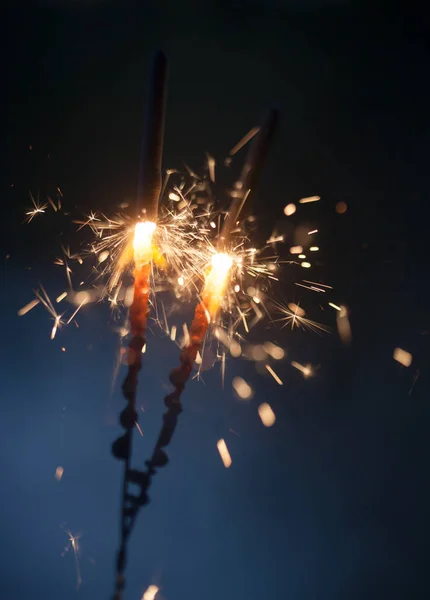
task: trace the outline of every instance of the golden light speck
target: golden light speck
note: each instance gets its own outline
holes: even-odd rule
[[[412,362],[412,354],[398,347],[394,350],[393,356],[394,360],[395,360],[401,364],[406,367],[410,366]]]
[[[142,597],[142,600],[154,600],[159,590],[158,586],[154,585],[150,585],[144,593]]]
[[[292,203],[289,204],[284,207],[284,213],[286,216],[290,216],[294,214],[296,211],[296,205]]]
[[[301,246],[292,246],[294,247],[290,247],[290,253],[293,254],[301,254],[303,251],[303,247]]]
[[[55,478],[59,481],[61,480],[64,472],[64,470],[62,466],[58,466],[56,469],[55,474]]]
[[[344,214],[347,210],[347,205],[345,202],[341,201],[336,204],[336,212],[339,214]]]
[[[262,403],[258,408],[258,412],[261,420],[264,426],[269,427],[273,426],[276,420],[276,416],[268,403]]]
[[[311,267],[311,263],[305,261],[301,263],[301,266],[304,268],[309,268]]]
[[[222,461],[225,467],[225,468],[229,468],[232,464],[232,460],[227,447],[224,439],[220,439],[217,443],[217,447]]]
[[[243,378],[239,377],[234,377],[232,383],[233,388],[237,394],[241,399],[247,399],[251,398],[253,393],[252,389],[249,385]]]

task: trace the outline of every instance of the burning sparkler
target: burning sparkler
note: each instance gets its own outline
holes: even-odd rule
[[[167,62],[163,53],[159,52],[154,55],[150,77],[149,96],[146,113],[142,148],[141,171],[139,180],[138,201],[145,212],[146,220],[135,225],[133,244],[134,256],[134,289],[133,300],[130,310],[130,323],[132,335],[128,352],[128,373],[122,386],[123,394],[127,402],[127,406],[120,415],[120,422],[126,431],[125,435],[115,441],[112,448],[113,452],[116,457],[125,461],[123,484],[121,521],[121,544],[117,558],[116,599],[120,600],[124,588],[125,548],[131,525],[128,488],[131,452],[132,432],[138,418],[136,408],[137,379],[141,366],[141,353],[146,343],[145,336],[147,319],[152,255],[153,250],[152,239],[156,226],[159,199],[161,188],[161,166],[167,69]]]

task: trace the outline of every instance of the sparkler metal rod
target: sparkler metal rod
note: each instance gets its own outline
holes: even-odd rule
[[[270,109],[265,116],[262,126],[252,142],[239,178],[235,185],[234,196],[227,215],[222,226],[219,245],[222,247],[227,245],[229,236],[234,228],[245,203],[250,194],[257,184],[272,139],[278,122],[279,114],[278,109]]]
[[[149,79],[149,90],[144,119],[144,130],[141,149],[141,159],[137,197],[138,211],[146,209],[146,219],[155,222],[157,218],[158,206],[162,182],[161,169],[164,133],[165,113],[167,82],[167,59],[163,52],[157,51],[152,58]]]
[[[180,357],[180,367],[173,369],[170,374],[169,379],[175,389],[165,397],[164,402],[168,410],[164,413],[162,426],[150,459],[145,462],[146,470],[142,471],[130,468],[129,453],[127,457],[124,478],[122,537],[117,559],[117,573],[114,600],[121,600],[125,584],[124,572],[127,559],[126,555],[128,539],[133,528],[139,509],[149,503],[148,491],[152,482],[153,475],[157,473],[157,468],[165,466],[168,462],[168,457],[164,449],[170,442],[175,431],[179,415],[182,411],[181,395],[192,372],[192,367],[202,343],[209,324],[205,307],[202,301],[196,308],[195,315],[190,330],[190,344],[182,350]],[[127,487],[129,483],[137,484],[140,489],[139,495],[133,495],[127,492]],[[130,434],[129,430],[123,437],[118,439],[116,443],[121,447],[121,439],[124,448],[128,442],[127,438]]]
[[[121,539],[116,564],[115,600],[121,600],[125,584],[124,572],[126,563],[127,541],[133,525],[135,516],[133,496],[129,492],[129,484],[134,481],[130,479],[131,467],[130,469],[133,431],[137,421],[136,401],[138,378],[142,360],[142,350],[146,342],[145,336],[148,311],[149,285],[151,266],[149,261],[142,264],[135,264],[134,276],[135,280],[133,301],[130,310],[130,321],[132,336],[128,350],[128,372],[123,384],[122,389],[127,405],[120,415],[120,422],[126,433],[117,439],[112,446],[112,451],[115,457],[124,461],[121,509]],[[167,61],[163,52],[157,52],[152,59],[149,91],[142,147],[141,169],[139,181],[138,200],[146,211],[146,218],[155,224],[157,218],[159,197],[161,188],[161,163],[163,143],[167,68]]]

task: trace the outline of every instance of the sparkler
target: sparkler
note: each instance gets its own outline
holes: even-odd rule
[[[125,461],[123,480],[121,522],[121,543],[117,558],[116,591],[115,599],[119,600],[122,596],[125,582],[123,574],[126,562],[126,542],[131,529],[130,514],[130,502],[128,490],[131,452],[132,433],[138,417],[136,409],[137,380],[141,365],[141,354],[146,342],[145,336],[147,319],[152,255],[152,237],[155,230],[158,211],[158,205],[161,188],[161,163],[163,142],[167,63],[164,53],[156,52],[152,61],[149,85],[149,95],[146,113],[142,146],[141,163],[138,191],[138,205],[145,213],[146,221],[136,223],[133,242],[134,258],[134,289],[133,300],[130,310],[130,323],[132,336],[128,351],[128,373],[121,388],[128,405],[120,414],[120,423],[127,432],[115,441],[112,447],[113,455]]]
[[[271,110],[249,152],[241,177],[237,183],[230,210],[224,222],[217,250],[212,256],[206,271],[200,301],[196,308],[186,344],[180,355],[180,366],[172,370],[169,379],[175,389],[163,399],[168,409],[163,418],[163,424],[150,460],[146,462],[147,468],[146,472],[130,469],[130,452],[132,431],[137,420],[137,412],[135,408],[137,377],[141,364],[141,353],[145,340],[144,336],[146,325],[152,250],[152,236],[155,230],[155,220],[147,221],[136,226],[134,239],[135,281],[133,303],[130,310],[130,322],[133,337],[129,345],[128,362],[128,374],[123,385],[123,392],[129,404],[120,415],[120,422],[126,430],[125,434],[114,442],[112,449],[115,456],[125,461],[123,488],[121,543],[117,558],[117,567],[115,600],[120,600],[125,586],[126,545],[139,508],[149,502],[147,492],[157,468],[167,465],[168,457],[164,450],[173,436],[182,407],[180,399],[206,335],[210,324],[216,321],[225,293],[234,258],[228,250],[228,241],[244,204],[257,179],[277,121],[277,112]],[[156,214],[153,200],[159,180],[156,174],[150,181],[149,191],[153,194],[145,208],[149,208],[149,215],[153,220]],[[128,483],[134,483],[140,486],[139,496],[128,493]],[[161,129],[156,136],[150,129],[154,146],[161,148]],[[143,163],[153,167],[156,172],[159,164],[156,160]],[[156,62],[163,73],[164,62]],[[145,152],[151,146],[144,143]],[[160,91],[163,87],[153,86]],[[165,97],[161,93],[159,101]],[[162,123],[162,119],[158,118],[158,123]]]

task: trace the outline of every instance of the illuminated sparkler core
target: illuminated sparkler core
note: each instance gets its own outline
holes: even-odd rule
[[[214,320],[225,292],[228,280],[227,280],[229,272],[233,264],[233,259],[228,254],[222,253],[215,253],[211,260],[211,268],[206,278],[202,298],[204,304],[209,314],[211,320]]]
[[[157,225],[150,221],[136,223],[133,243],[135,267],[134,272],[134,290],[133,301],[130,310],[130,322],[132,334],[134,336],[144,337],[149,309],[148,307],[150,288],[150,280],[152,253],[152,237]],[[129,357],[130,361],[134,355]]]
[[[142,222],[138,222],[135,227],[134,237],[133,241],[134,257],[135,264],[137,268],[151,261],[152,257],[152,238],[156,228],[156,224],[151,221],[146,221]]]

